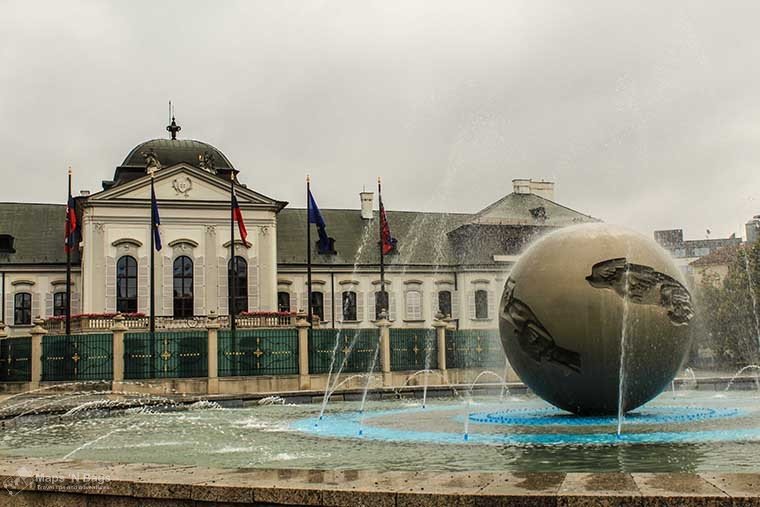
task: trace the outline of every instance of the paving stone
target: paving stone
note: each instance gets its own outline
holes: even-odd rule
[[[419,473],[406,485],[397,491],[396,500],[398,507],[436,507],[440,506],[473,507],[478,505],[477,494],[494,480],[495,473],[476,473],[459,472],[455,473]]]
[[[562,507],[590,506],[595,507],[610,507],[614,506],[627,507],[641,507],[642,502],[639,490],[630,474],[622,473],[573,473],[567,474],[558,492],[557,506]]]
[[[565,473],[501,473],[494,476],[494,480],[477,494],[476,505],[517,505],[529,507],[554,507],[557,502],[556,494],[565,479]]]
[[[732,499],[732,505],[738,507],[760,507],[760,474],[742,473],[717,473],[713,474],[707,473],[701,473],[699,476],[730,496]]]
[[[642,504],[646,507],[655,507],[673,505],[677,505],[686,507],[695,506],[716,507],[732,506],[732,499],[725,493],[696,474],[676,473],[642,473],[632,475],[642,495]]]

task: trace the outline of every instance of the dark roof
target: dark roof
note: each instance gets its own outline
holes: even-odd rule
[[[515,225],[560,227],[589,222],[598,222],[599,220],[591,216],[580,213],[572,209],[535,194],[511,193],[473,215],[469,223],[476,224],[503,225]]]
[[[451,264],[453,259],[447,233],[470,219],[471,214],[393,211],[386,211],[392,234],[398,241],[397,251],[385,257],[386,264],[442,265]],[[321,255],[316,253],[316,248],[312,248],[313,264],[330,265],[379,264],[379,237],[376,210],[372,220],[362,220],[360,210],[321,209],[328,235],[335,238],[336,255]],[[287,208],[278,213],[277,238],[278,264],[305,264],[307,255],[305,245],[306,210]],[[316,229],[312,228],[312,240],[317,241]]]
[[[737,257],[738,253],[743,247],[741,244],[732,244],[714,250],[709,254],[691,262],[689,266],[697,267],[721,265],[727,265]]]
[[[0,253],[0,264],[43,264],[66,263],[66,256],[63,249],[64,241],[65,205],[59,204],[5,203],[0,203],[0,234],[9,234],[13,236],[15,253]],[[72,262],[79,263],[79,252],[72,252]]]

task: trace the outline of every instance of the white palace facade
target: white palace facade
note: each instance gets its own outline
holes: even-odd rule
[[[223,153],[205,142],[179,139],[153,139],[133,148],[100,192],[76,196],[77,213],[81,228],[80,249],[73,254],[72,314],[149,313],[149,283],[154,283],[156,314],[179,321],[210,314],[228,315],[230,244],[230,178],[234,178],[236,193],[248,231],[247,245],[238,240],[234,252],[245,261],[237,274],[236,307],[243,312],[293,312],[306,309],[306,209],[293,207],[238,183],[238,172]],[[510,267],[526,244],[550,229],[597,220],[554,202],[552,182],[515,179],[511,193],[475,214],[387,211],[391,230],[398,241],[396,251],[385,257],[390,319],[393,327],[429,327],[438,311],[449,315],[460,328],[491,329],[497,328],[497,302]],[[63,251],[65,204],[0,203],[0,279],[2,303],[0,318],[11,336],[27,334],[36,317],[49,318],[65,314],[65,255]],[[356,209],[322,209],[328,233],[335,241],[334,252],[322,254],[313,249],[313,306],[324,327],[368,327],[375,319],[375,295],[379,289],[378,214],[371,191],[360,193]],[[160,213],[163,249],[155,254],[154,280],[150,281],[150,180],[145,161],[154,159],[160,164],[153,177]]]

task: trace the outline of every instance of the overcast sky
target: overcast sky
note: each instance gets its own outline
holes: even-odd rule
[[[385,205],[390,209],[476,211],[511,191],[511,178],[528,177],[556,180],[556,201],[580,211],[651,234],[653,229],[684,228],[688,239],[743,233],[743,225],[760,207],[760,2],[672,1],[469,1],[200,2],[0,1],[0,155],[2,159],[1,201],[64,202],[66,166],[75,167],[75,187],[97,191],[134,145],[146,139],[167,136],[167,100],[173,99],[182,137],[206,141],[221,149],[241,172],[241,180],[260,192],[303,208],[304,176],[310,172],[320,207],[359,207],[358,191],[383,176]]]

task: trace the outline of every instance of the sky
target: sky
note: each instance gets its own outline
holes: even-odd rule
[[[556,181],[555,201],[577,210],[651,235],[655,229],[683,228],[687,239],[744,235],[743,224],[760,210],[760,1],[560,1],[240,1],[0,1],[0,201],[65,202],[66,168],[73,167],[75,189],[99,190],[136,143],[167,136],[167,101],[173,100],[181,137],[206,141],[223,151],[240,172],[241,181],[261,193],[303,208],[305,174],[311,174],[315,196],[321,208],[359,208],[359,192],[383,178],[383,200],[387,209],[475,212],[511,192],[513,177]]]

